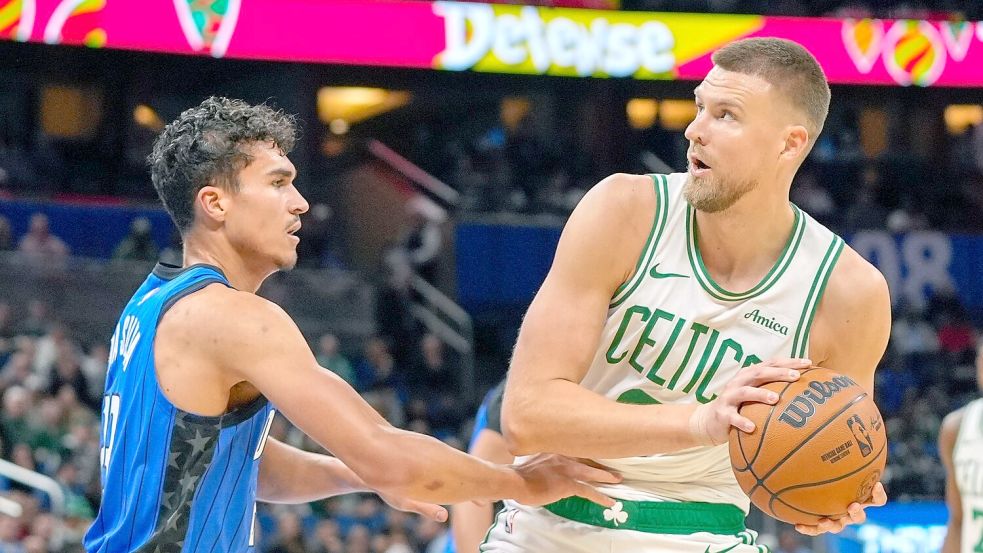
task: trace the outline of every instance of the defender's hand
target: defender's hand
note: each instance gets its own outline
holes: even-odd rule
[[[377,492],[377,495],[387,504],[397,510],[406,512],[417,513],[429,519],[439,522],[445,522],[448,518],[448,514],[447,509],[440,505],[422,502],[402,497]]]
[[[621,482],[621,477],[605,470],[587,465],[565,456],[549,454],[538,454],[512,467],[523,480],[523,491],[513,499],[526,505],[535,506],[551,503],[569,496],[578,496],[607,507],[614,506],[615,500],[598,491],[592,484],[615,484]]]

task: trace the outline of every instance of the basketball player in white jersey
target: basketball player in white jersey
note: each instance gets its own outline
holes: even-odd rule
[[[890,330],[890,300],[885,278],[834,234],[788,201],[794,175],[815,142],[828,112],[829,88],[820,66],[804,48],[788,40],[748,39],[730,44],[714,54],[714,67],[695,91],[697,115],[684,133],[690,142],[688,173],[650,176],[613,175],[587,193],[565,226],[550,272],[526,314],[513,358],[503,406],[503,431],[513,453],[554,452],[590,459],[623,475],[622,484],[601,488],[620,502],[607,509],[568,499],[538,509],[507,501],[481,551],[556,553],[611,551],[660,551],[706,553],[749,553],[763,549],[743,523],[750,504],[732,474],[726,443],[731,426],[748,433],[754,425],[736,411],[743,402],[774,403],[778,398],[758,386],[771,381],[795,381],[800,370],[815,364],[846,374],[872,393],[875,368],[885,349]],[[883,487],[877,482],[870,498],[858,497],[842,517],[797,529],[810,535],[839,531],[847,524],[865,521],[864,507],[887,502]]]
[[[948,530],[941,553],[970,553],[983,550],[983,398],[978,398],[962,408],[950,413],[943,421],[939,437],[939,452],[946,470],[946,501],[949,513]],[[983,340],[978,344],[976,362],[978,388],[983,392]]]

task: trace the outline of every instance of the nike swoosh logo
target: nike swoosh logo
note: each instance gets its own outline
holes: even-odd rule
[[[689,278],[689,275],[674,273],[659,273],[658,268],[659,264],[657,263],[650,271],[650,276],[655,279],[674,278],[672,277],[685,278]]]
[[[740,545],[742,545],[742,543],[738,543],[731,546],[725,549],[720,550],[713,553],[725,553],[734,549]],[[704,553],[711,553],[710,548],[712,546],[707,546],[707,547]]]

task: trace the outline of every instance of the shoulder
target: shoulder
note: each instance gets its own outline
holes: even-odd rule
[[[943,418],[940,432],[954,434],[958,432],[966,413],[966,407],[962,407],[951,412]]]
[[[614,174],[604,179],[587,192],[566,223],[554,259],[553,268],[571,277],[581,285],[589,286],[594,282],[599,283],[609,294],[631,274],[652,228],[657,208],[657,196],[653,176],[644,175]]]
[[[242,348],[253,346],[261,341],[266,342],[296,327],[288,315],[277,305],[254,294],[233,289],[220,283],[214,283],[181,299],[170,308],[161,319],[160,330],[166,333],[167,339],[176,339],[193,349],[203,348],[216,354],[229,351],[242,351]]]
[[[880,271],[849,246],[845,246],[831,274],[827,288],[821,301],[827,306],[854,311],[866,311],[873,308],[875,315],[885,313],[890,316],[890,294],[886,280]]]
[[[652,175],[641,175],[618,173],[609,176],[599,182],[587,192],[577,209],[602,210],[628,214],[634,212],[653,211],[656,203],[655,181]]]
[[[949,455],[953,449],[967,409],[963,407],[952,412],[945,416],[942,422],[939,433],[938,440],[940,451],[943,455]]]
[[[810,356],[814,360],[860,379],[864,386],[872,390],[874,371],[885,351],[890,336],[891,320],[891,301],[886,281],[881,273],[847,245],[843,250],[827,284],[817,311],[811,337]]]

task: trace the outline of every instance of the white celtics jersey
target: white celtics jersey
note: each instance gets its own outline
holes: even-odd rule
[[[611,301],[599,348],[581,385],[620,402],[637,404],[710,402],[741,368],[775,357],[805,357],[808,352],[810,330],[819,301],[844,245],[843,240],[794,206],[794,226],[786,246],[772,268],[757,285],[746,291],[728,291],[715,283],[705,269],[696,243],[695,212],[682,195],[686,174],[654,175],[657,209],[650,234],[633,276],[617,290]],[[746,512],[750,504],[731,472],[727,444],[643,457],[597,460],[624,475],[623,484],[604,489],[617,498],[633,500],[674,500],[735,504]]]
[[[960,552],[970,553],[983,550],[983,399],[977,399],[966,406],[954,448],[953,455],[956,482],[962,501],[962,531]]]

